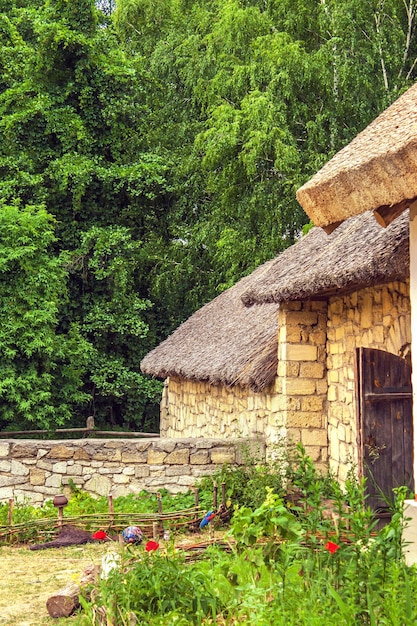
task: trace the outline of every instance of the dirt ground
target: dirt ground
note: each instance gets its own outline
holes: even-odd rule
[[[47,626],[64,622],[49,617],[46,607],[46,602],[48,598],[72,580],[77,580],[87,566],[93,563],[99,565],[103,555],[111,549],[109,544],[87,544],[83,545],[37,551],[32,551],[27,547],[0,547],[0,625],[5,626]]]
[[[71,581],[78,581],[85,568],[91,564],[100,565],[104,554],[117,551],[119,545],[114,542],[55,548],[37,551],[31,551],[28,546],[14,547],[0,547],[0,626],[59,626],[71,624],[71,618],[54,619],[49,616],[46,606],[47,599]],[[176,547],[185,547],[212,538],[220,539],[224,534],[224,530],[213,532],[204,532],[200,534],[182,535],[174,539]]]

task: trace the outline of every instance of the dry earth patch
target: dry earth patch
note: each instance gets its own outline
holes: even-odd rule
[[[111,549],[112,544],[88,544],[84,545],[32,552],[28,547],[0,547],[0,626],[45,626],[66,624],[71,625],[71,619],[58,620],[49,617],[46,607],[47,599],[70,581],[77,579],[89,564],[100,564],[102,555]]]
[[[78,581],[85,568],[92,564],[100,565],[103,554],[117,550],[118,543],[113,542],[96,543],[34,551],[29,550],[29,546],[10,547],[6,546],[0,547],[0,626],[71,626],[71,618],[54,619],[47,614],[46,602],[50,596],[54,594],[72,580]],[[201,542],[204,546],[205,540],[222,540],[225,530],[215,530],[211,528],[206,532],[177,536],[174,546],[188,549]],[[165,542],[161,541],[161,548]]]

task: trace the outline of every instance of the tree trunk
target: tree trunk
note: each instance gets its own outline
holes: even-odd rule
[[[74,582],[70,582],[63,588],[47,599],[46,605],[49,615],[54,618],[68,617],[79,607],[79,595],[81,592],[82,587],[95,580],[96,578],[96,569],[94,565],[89,565],[84,571],[78,584]]]

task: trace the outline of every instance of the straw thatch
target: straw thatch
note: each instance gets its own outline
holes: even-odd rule
[[[152,351],[142,360],[141,367],[143,372],[161,378],[175,376],[197,381],[205,381],[212,384],[247,387],[257,392],[263,390],[275,377],[277,369],[277,317],[278,306],[274,304],[248,310],[241,301],[241,294],[262,277],[273,262],[269,261],[255,270],[250,276],[244,278],[235,285],[204,306],[179,327],[171,336]]]
[[[408,210],[387,228],[382,228],[373,217],[371,212],[347,220],[329,236],[320,228],[313,228],[304,238],[277,257],[270,265],[267,271],[242,294],[242,300],[246,305],[326,298],[332,295],[346,293],[366,287],[404,279],[409,276],[409,233]]]
[[[321,228],[314,228],[305,237],[282,253],[275,259],[264,264],[247,277],[203,307],[186,321],[167,339],[145,357],[141,364],[142,372],[162,378],[171,376],[229,386],[239,385],[260,392],[275,379],[277,368],[278,307],[280,302],[324,298],[337,293],[345,293],[368,286],[404,279],[409,276],[408,211],[385,229],[381,228],[369,213],[348,220],[328,237]],[[255,303],[263,306],[248,306]]]
[[[325,226],[372,209],[400,204],[405,200],[412,201],[417,195],[417,84],[415,84],[378,117],[348,145],[334,156],[317,174],[298,190],[297,198],[303,208],[317,226]]]

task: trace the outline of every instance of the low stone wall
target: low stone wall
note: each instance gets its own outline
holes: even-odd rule
[[[47,499],[67,490],[70,480],[85,491],[97,496],[106,496],[111,494],[115,497],[145,490],[153,492],[165,488],[172,493],[186,491],[203,476],[212,473],[224,464],[241,464],[243,460],[243,451],[249,447],[259,457],[265,456],[265,445],[261,439],[174,439],[157,438],[136,440],[128,439],[115,440],[91,439],[49,441],[27,440],[5,440],[0,442],[0,501],[11,498],[42,504]]]

